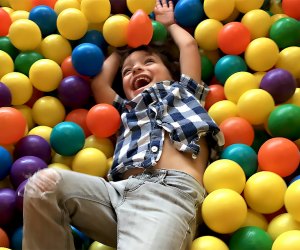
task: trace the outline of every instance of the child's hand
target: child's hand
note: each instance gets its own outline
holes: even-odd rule
[[[156,5],[154,9],[154,12],[156,21],[157,21],[163,24],[167,27],[175,23],[174,15],[173,4],[172,0],[169,0],[167,4],[167,0],[156,0]]]

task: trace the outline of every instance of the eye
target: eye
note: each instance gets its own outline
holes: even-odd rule
[[[131,72],[131,68],[125,68],[124,70],[123,68],[122,75],[122,76],[126,76],[127,75]]]
[[[149,57],[150,58],[146,58],[144,64],[145,62],[145,65],[151,64],[155,62],[155,60],[153,58]]]

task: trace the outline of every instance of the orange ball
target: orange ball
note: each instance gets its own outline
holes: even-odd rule
[[[258,162],[261,170],[270,171],[276,173],[282,177],[286,177],[290,175],[296,171],[299,165],[300,161],[300,157],[298,148],[294,142],[286,138],[280,137],[276,137],[268,140],[263,144],[261,146],[258,152]]]
[[[215,103],[219,101],[227,99],[226,98],[224,93],[224,89],[223,85],[219,84],[212,84],[210,85],[209,86],[210,92],[208,94],[206,98],[205,107],[206,110],[210,110],[208,109]]]
[[[94,135],[97,137],[104,138],[111,136],[116,133],[119,128],[121,120],[120,118],[120,114],[119,113],[115,107],[109,104],[101,103],[103,104],[97,104],[91,108],[88,112],[86,119],[87,125],[89,129],[92,133]]]
[[[9,246],[9,242],[10,244],[8,236],[5,231],[1,228],[0,229],[0,249],[1,247],[8,248]]]
[[[82,109],[75,109],[69,112],[65,118],[65,121],[69,121],[73,122],[77,124],[84,130],[85,136],[86,137],[87,137],[92,134],[87,125],[86,119],[88,112],[88,110],[84,109],[80,108]]]

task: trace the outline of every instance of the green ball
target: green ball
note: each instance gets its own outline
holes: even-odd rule
[[[262,144],[266,142],[268,140],[272,138],[265,130],[261,129],[255,129],[254,132],[255,133],[254,136],[254,140],[251,146],[255,151],[257,154]]]
[[[289,139],[293,141],[299,139],[300,137],[300,107],[296,105],[292,104],[284,104],[276,107],[270,114],[268,120],[268,128],[271,134],[275,137],[284,137]]]
[[[295,19],[290,17],[286,17],[278,20],[272,24],[269,33],[270,38],[277,44],[279,48],[283,49],[292,46],[298,46],[300,42],[300,22],[299,22]]]
[[[273,241],[271,237],[267,232],[260,228],[255,226],[247,226],[239,229],[232,234],[230,239],[229,242],[229,246],[230,250],[271,250],[273,242]]]
[[[12,41],[8,38],[10,37],[3,36],[5,37],[0,37],[0,50],[4,51],[5,52],[10,55],[10,57],[14,60],[17,56],[19,54],[19,50],[15,47],[14,46],[11,42]]]
[[[36,52],[32,51],[26,51],[28,52],[23,52],[18,55],[15,60],[15,70],[28,76],[29,75],[29,71],[33,63],[34,63],[39,60],[44,58],[42,55]]]
[[[161,23],[154,20],[152,20],[153,33],[151,41],[152,42],[155,44],[163,44],[167,39],[168,33],[166,27]]]
[[[214,75],[214,66],[210,59],[205,55],[201,55],[201,66],[202,66],[201,70],[202,80],[205,82],[209,82],[212,78]]]

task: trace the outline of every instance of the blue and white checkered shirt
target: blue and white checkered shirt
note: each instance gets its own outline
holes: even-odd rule
[[[174,145],[179,151],[190,152],[195,158],[201,149],[197,142],[200,136],[206,135],[208,143],[211,150],[210,159],[215,161],[224,144],[224,137],[217,125],[203,108],[205,99],[209,89],[204,85],[197,84],[194,80],[185,75],[181,75],[180,82],[168,81],[163,81],[156,84],[145,90],[130,101],[125,100],[117,95],[114,102],[114,106],[120,111],[122,123],[118,135],[112,167],[108,175],[108,180],[117,180],[121,178],[123,173],[132,168],[147,168],[156,164],[162,154],[164,131],[168,132]]]

